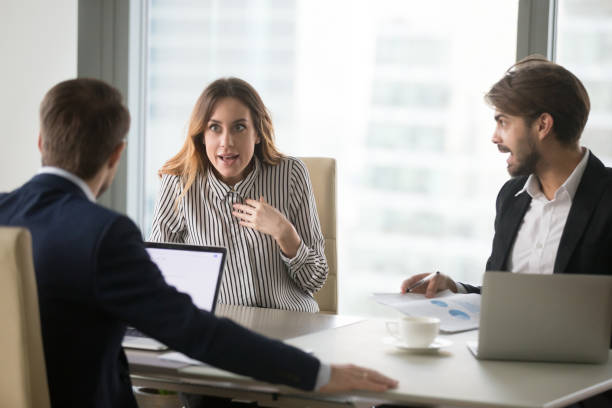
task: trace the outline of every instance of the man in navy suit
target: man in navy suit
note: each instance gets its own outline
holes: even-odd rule
[[[506,182],[498,194],[496,205],[495,232],[491,254],[486,265],[486,270],[544,274],[563,273],[612,275],[612,168],[608,168],[588,149],[580,146],[580,137],[588,119],[590,104],[587,92],[580,80],[565,68],[540,57],[533,56],[518,62],[486,94],[485,99],[495,110],[494,118],[497,124],[492,140],[501,153],[508,153],[507,170],[513,178]],[[456,293],[480,293],[480,287],[458,282],[443,274],[437,274],[427,283],[411,290],[432,297],[439,291],[449,289]],[[612,394],[608,392],[581,403],[585,407],[612,406]],[[400,291],[404,292],[428,274],[416,274],[402,283]]]
[[[375,371],[351,365],[328,365],[297,349],[247,330],[227,319],[220,319],[194,306],[190,298],[167,285],[157,267],[150,259],[143,245],[140,231],[130,219],[96,204],[94,200],[110,186],[125,144],[130,118],[118,91],[101,81],[90,79],[74,79],[55,85],[45,96],[40,107],[40,132],[39,143],[43,167],[31,180],[13,192],[0,194],[0,225],[23,226],[31,231],[39,300],[42,334],[51,402],[54,407],[80,406],[89,407],[136,407],[130,380],[127,361],[121,345],[126,325],[131,325],[177,350],[214,366],[269,382],[284,384],[303,389],[330,392],[358,389],[380,391],[395,387],[397,383]]]

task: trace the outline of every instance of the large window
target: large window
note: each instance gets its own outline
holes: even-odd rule
[[[282,152],[294,156],[326,156],[338,159],[338,252],[340,312],[369,315],[387,311],[366,299],[374,291],[397,291],[402,279],[416,273],[440,270],[462,281],[479,282],[490,250],[496,193],[507,177],[504,158],[490,142],[494,126],[493,113],[482,100],[485,92],[515,60],[518,1],[324,0],[234,0],[186,1],[152,0],[149,5],[148,77],[145,167],[146,214],[143,228],[148,235],[158,187],[157,169],[182,146],[190,113],[198,95],[210,81],[223,76],[238,76],[250,82],[260,93],[272,113],[278,144]]]
[[[612,2],[608,0],[564,0],[559,2],[558,17],[557,50],[557,62],[563,65],[578,76],[582,81],[586,88],[591,100],[591,113],[582,138],[582,143],[608,165],[612,165],[612,52]]]

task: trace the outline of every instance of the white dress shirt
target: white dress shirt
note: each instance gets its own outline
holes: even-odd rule
[[[582,178],[588,160],[589,152],[587,148],[584,153],[582,159],[567,179],[556,191],[552,200],[548,200],[541,189],[539,181],[533,173],[529,176],[523,188],[515,196],[519,195],[525,192],[530,195],[532,199],[519,228],[517,235],[508,260],[508,270],[515,273],[552,274],[560,242],[574,196]]]

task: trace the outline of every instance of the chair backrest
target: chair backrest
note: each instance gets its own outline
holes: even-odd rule
[[[319,306],[321,312],[336,314],[338,309],[337,276],[336,228],[336,161],[332,158],[306,157],[299,158],[304,162],[308,169],[316,202],[317,210],[325,242],[325,253],[329,268],[329,274],[325,285],[314,296]]]
[[[5,407],[30,408],[49,408],[50,404],[41,334],[37,289],[32,256],[31,237],[29,231],[22,228],[0,227],[0,309],[3,313],[2,329],[0,331],[0,351],[3,355],[0,371],[0,406]]]

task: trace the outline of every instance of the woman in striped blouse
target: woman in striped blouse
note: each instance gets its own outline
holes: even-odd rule
[[[150,241],[177,242],[198,245],[224,246],[228,248],[228,257],[218,301],[224,303],[313,312],[320,310],[312,295],[323,286],[329,271],[324,252],[324,243],[308,173],[304,164],[297,159],[280,154],[274,145],[271,118],[258,93],[245,81],[235,78],[223,78],[213,82],[201,94],[191,114],[187,138],[181,150],[160,169],[161,189],[155,209]]]

